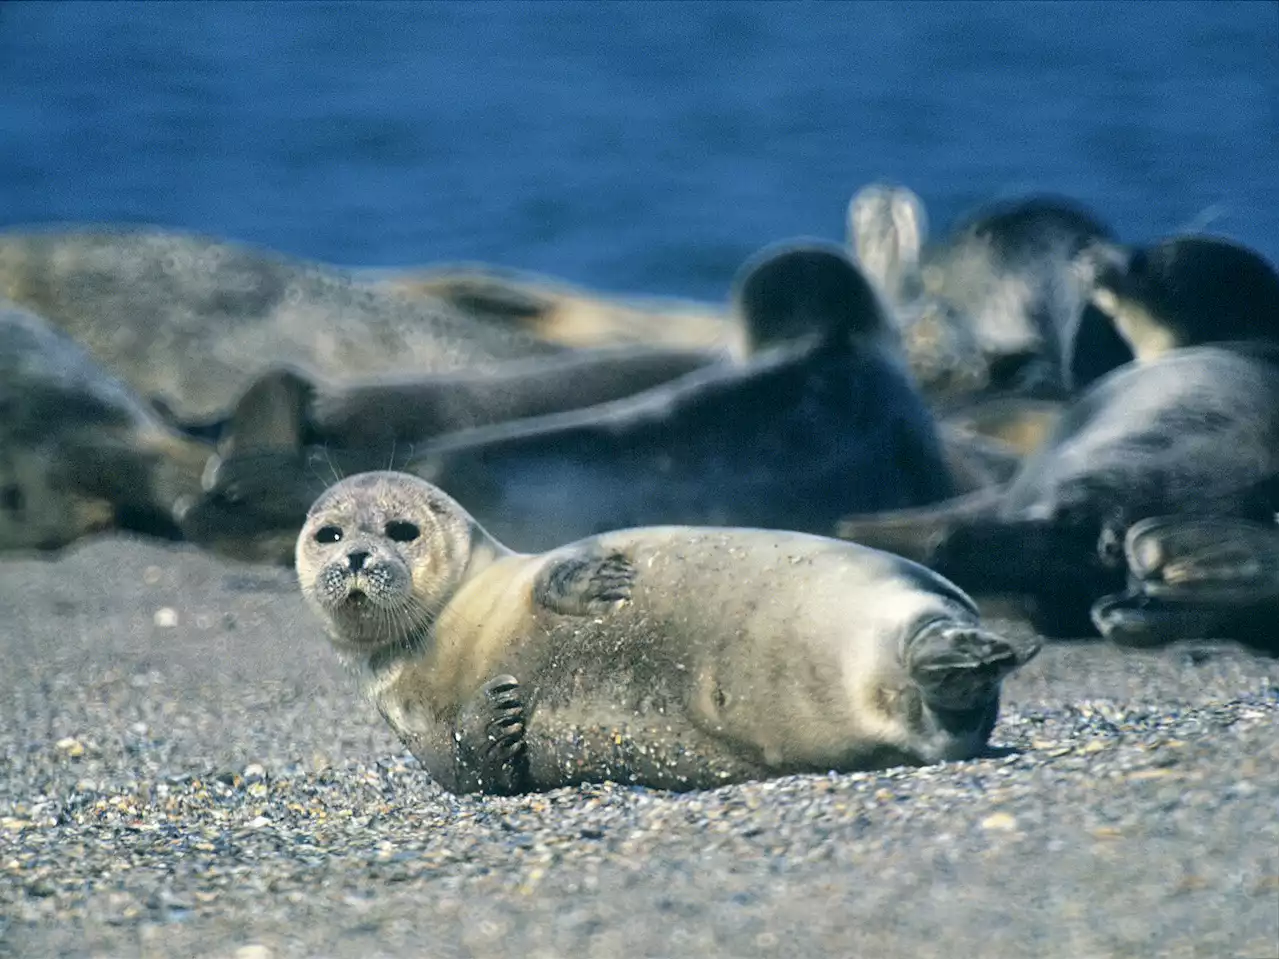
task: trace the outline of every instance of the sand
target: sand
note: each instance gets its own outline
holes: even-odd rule
[[[291,572],[218,560],[187,547],[113,537],[88,542],[56,558],[0,561],[0,956],[451,956],[553,957],[622,956],[1113,957],[1262,957],[1278,955],[1277,663],[1227,644],[1192,643],[1154,652],[1121,651],[1099,642],[1055,643],[1008,683],[993,757],[924,768],[784,779],[680,796],[610,784],[507,799],[454,797],[438,789],[359,698],[303,608]]]

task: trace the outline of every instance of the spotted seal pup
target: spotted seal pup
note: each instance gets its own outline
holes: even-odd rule
[[[966,759],[983,752],[997,715],[1002,679],[1037,652],[1035,641],[1015,641],[984,630],[969,597],[944,579],[907,560],[839,541],[791,532],[671,526],[616,531],[535,555],[514,553],[490,536],[454,499],[413,475],[378,471],[350,477],[327,490],[312,507],[297,542],[296,567],[304,597],[384,718],[437,782],[452,792],[514,793],[606,780],[682,791],[787,774]]]

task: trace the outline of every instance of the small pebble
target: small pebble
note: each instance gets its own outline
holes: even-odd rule
[[[1006,812],[996,812],[983,819],[980,824],[983,829],[989,831],[1012,831],[1017,828],[1017,821],[1014,816]]]

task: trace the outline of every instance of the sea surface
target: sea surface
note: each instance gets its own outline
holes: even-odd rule
[[[1083,200],[1130,241],[1206,226],[1251,244],[1274,262],[1277,254],[1277,3],[1260,2],[680,3],[361,2],[242,3],[10,2],[0,4],[0,228],[51,222],[115,221],[189,228],[344,265],[392,266],[470,259],[534,270],[611,290],[722,298],[735,270],[756,248],[795,235],[842,238],[846,203],[857,187],[877,178],[905,183],[925,197],[936,230],[984,200],[1043,189]]]

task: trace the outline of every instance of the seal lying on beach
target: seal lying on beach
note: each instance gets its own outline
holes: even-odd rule
[[[447,488],[495,535],[519,549],[540,549],[609,529],[672,523],[780,528],[829,534],[837,519],[851,512],[917,505],[947,498],[955,490],[931,415],[906,372],[877,296],[845,253],[831,244],[808,243],[769,249],[746,265],[736,286],[735,302],[751,341],[751,359],[744,364],[707,367],[630,398],[574,412],[466,431],[430,444],[402,468]],[[345,458],[340,450],[325,450],[313,458],[252,456],[225,459],[211,475],[208,495],[183,517],[183,530],[196,541],[243,555],[247,541],[296,533],[330,466],[344,473],[386,466],[387,459]]]
[[[1215,542],[1217,551],[1248,523],[1273,523],[1277,505],[1277,303],[1280,287],[1275,271],[1252,252],[1225,241],[1177,238],[1117,260],[1099,274],[1100,304],[1116,313],[1116,328],[1129,338],[1138,359],[1101,379],[1066,408],[1040,450],[1030,457],[1007,487],[909,512],[849,518],[837,528],[840,535],[923,561],[975,592],[1012,592],[1035,597],[1040,629],[1060,635],[1093,632],[1090,611],[1093,602],[1124,587],[1126,572],[1122,545],[1133,524],[1156,517],[1167,517],[1141,534],[1141,543],[1166,543],[1166,552],[1190,556],[1187,543]],[[1243,571],[1237,588],[1265,606],[1270,593]],[[1175,617],[1145,619],[1154,636],[1168,622],[1167,638],[1178,638]],[[1247,551],[1257,537],[1247,535],[1234,551]]]
[[[919,197],[905,187],[877,183],[860,190],[850,202],[848,213],[849,240],[857,259],[894,308],[911,365],[926,394],[938,402],[1003,391],[1046,397],[1064,397],[1132,358],[1131,350],[1109,321],[1089,303],[1089,275],[1080,269],[1079,257],[1096,242],[1112,240],[1109,229],[1078,203],[1055,196],[1036,196],[986,205],[959,223],[946,238],[929,244],[924,206]]]
[[[164,402],[178,421],[211,419],[225,414],[258,373],[269,365],[296,363],[330,377],[399,373],[422,374],[488,366],[498,361],[556,352],[560,349],[526,333],[477,323],[427,295],[411,298],[355,281],[350,273],[334,267],[300,261],[257,248],[175,231],[102,227],[59,232],[0,233],[0,294],[39,314],[83,345],[89,354],[143,397]]]
[[[411,475],[384,472],[355,475],[330,488],[313,506],[297,542],[296,566],[302,590],[339,653],[359,671],[365,693],[434,779],[450,792],[514,793],[605,780],[681,791],[780,775],[970,758],[984,750],[998,712],[1001,680],[1038,651],[1034,641],[1016,642],[983,630],[970,599],[940,576],[894,556],[803,533],[661,526],[614,532],[532,556],[510,552],[445,493]]]
[[[552,278],[480,264],[447,264],[422,270],[357,271],[357,276],[409,296],[426,295],[446,302],[462,314],[482,323],[528,332],[546,341],[576,348],[602,347],[626,344],[687,349],[727,349],[735,354],[741,352],[741,329],[723,309],[712,305],[666,297],[612,297],[583,290]]]
[[[1103,636],[1121,646],[1149,646],[1174,640],[1232,636],[1273,654],[1277,653],[1278,586],[1278,541],[1276,522],[1250,523],[1218,517],[1152,517],[1131,526],[1125,534],[1124,555],[1129,577],[1128,590],[1098,599],[1090,609],[1093,622]]]
[[[174,539],[178,534],[171,515],[181,502],[201,494],[201,474],[212,448],[175,431],[131,390],[88,357],[78,345],[33,314],[0,300],[0,550],[56,549],[92,532],[119,527]]]
[[[371,462],[385,462],[397,449],[408,452],[418,444],[435,437],[485,425],[573,410],[629,396],[728,358],[724,351],[614,347],[569,352],[562,355],[511,361],[484,371],[332,381],[292,366],[268,370],[251,385],[228,418],[211,424],[183,425],[218,439],[220,456],[272,449],[300,457],[305,446],[335,447],[349,454],[365,450]]]

